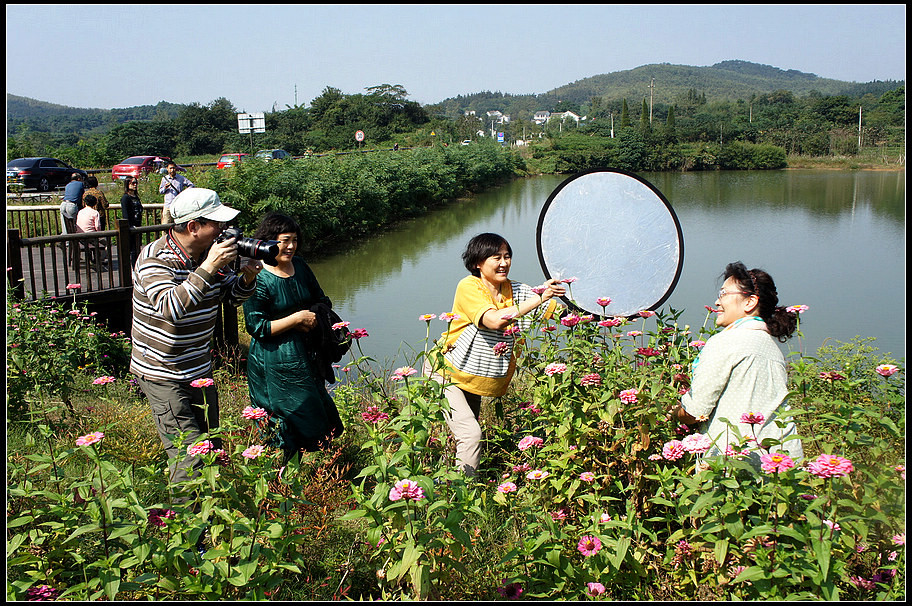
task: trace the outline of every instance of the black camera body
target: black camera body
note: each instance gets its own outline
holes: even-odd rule
[[[279,253],[279,242],[274,240],[261,240],[250,238],[245,238],[240,230],[236,228],[230,227],[224,230],[215,241],[222,242],[232,238],[237,238],[238,255],[246,257],[261,260],[265,263],[271,266],[277,266],[277,257]]]

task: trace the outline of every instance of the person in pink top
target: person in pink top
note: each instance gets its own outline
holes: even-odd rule
[[[77,233],[93,232],[100,231],[101,216],[96,208],[97,204],[97,199],[92,194],[86,194],[83,199],[85,206],[77,213],[76,222]],[[101,263],[106,265],[108,263],[107,252],[103,247],[101,240],[86,243],[88,250],[92,250],[97,246],[100,250],[100,259]]]
[[[86,195],[83,200],[85,205],[82,209],[78,211],[76,219],[77,232],[80,233],[95,231],[100,231],[100,213],[96,210],[97,200],[93,195]]]

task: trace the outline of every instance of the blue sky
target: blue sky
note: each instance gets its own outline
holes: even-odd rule
[[[296,103],[307,105],[329,85],[353,95],[379,83],[402,84],[412,100],[428,105],[453,96],[488,90],[515,94],[543,92],[591,76],[660,63],[706,66],[725,60],[738,59],[854,82],[906,79],[906,5],[483,5],[140,5],[125,7],[106,5],[7,5],[7,92],[72,107],[116,108],[167,102],[206,104],[220,96],[229,99],[240,112],[268,111]]]

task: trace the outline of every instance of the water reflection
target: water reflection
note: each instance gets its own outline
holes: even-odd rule
[[[656,173],[643,174],[669,199],[681,223],[685,245],[684,268],[676,289],[662,309],[684,310],[681,321],[698,329],[707,316],[703,306],[712,303],[725,264],[736,260],[768,270],[778,284],[781,305],[807,304],[811,309],[802,317],[803,341],[793,340],[789,346],[812,354],[829,336],[845,342],[857,334],[876,337],[879,350],[905,356],[905,201],[904,172],[794,170],[760,172]],[[343,318],[369,331],[370,337],[362,343],[365,353],[381,361],[423,347],[426,325],[417,319],[420,314],[449,311],[456,282],[467,274],[460,257],[466,242],[477,233],[490,230],[506,237],[515,251],[511,277],[534,285],[543,279],[534,242],[538,214],[550,194],[567,176],[546,176],[517,181],[481,195],[456,202],[366,240],[350,251],[310,264]],[[432,338],[446,327],[437,321],[431,323]]]

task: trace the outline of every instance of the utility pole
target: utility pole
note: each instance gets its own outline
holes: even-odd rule
[[[859,106],[859,113],[858,136],[858,152],[860,155],[862,143],[862,108],[863,107]]]
[[[654,78],[652,78],[649,88],[650,88],[650,111],[649,120],[651,126],[653,119],[653,104],[654,82]]]

